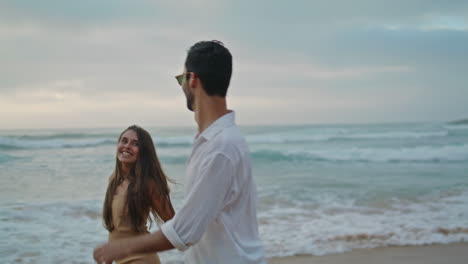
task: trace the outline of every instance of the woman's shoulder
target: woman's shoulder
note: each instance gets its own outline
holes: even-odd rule
[[[146,182],[146,189],[149,194],[151,194],[155,191],[156,191],[157,187],[156,189],[157,185],[156,182],[152,179],[151,179]]]

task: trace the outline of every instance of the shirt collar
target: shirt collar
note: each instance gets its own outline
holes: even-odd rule
[[[224,115],[219,118],[214,122],[200,134],[196,135],[195,140],[200,139],[198,138],[203,138],[208,141],[218,134],[219,133],[224,129],[229,127],[233,125],[235,125],[235,112],[231,110],[228,110],[228,113]]]

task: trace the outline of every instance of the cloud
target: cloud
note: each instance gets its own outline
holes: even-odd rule
[[[270,78],[277,80],[280,78],[289,80],[292,79],[300,79],[305,81],[324,80],[348,80],[364,78],[377,74],[394,73],[407,73],[413,70],[408,66],[368,66],[346,67],[336,67],[334,68],[311,64],[304,62],[289,62],[285,61],[273,63],[259,63],[252,61],[240,64],[239,74],[252,75],[264,80]]]
[[[418,21],[416,21],[410,24],[409,23],[405,24],[400,22],[398,23],[390,23],[378,25],[374,25],[368,28],[382,28],[386,30],[395,31],[404,31],[413,30],[425,32],[434,31],[468,31],[468,17],[456,16],[439,16],[430,15],[423,17]]]
[[[201,39],[218,39],[223,41],[234,55],[234,73],[229,93],[229,104],[244,117],[240,122],[257,123],[275,123],[279,120],[299,123],[352,121],[357,122],[402,121],[457,118],[466,113],[463,100],[468,96],[464,71],[468,66],[468,34],[467,30],[468,2],[464,1],[337,1],[298,1],[293,4],[289,2],[253,1],[129,1],[19,1],[0,2],[0,58],[0,102],[2,106],[0,128],[16,126],[85,126],[95,124],[107,126],[136,121],[159,124],[193,124],[192,114],[185,109],[185,100],[173,77],[182,71],[187,48]]]
[[[169,25],[154,25],[140,26],[115,24],[89,27],[76,31],[70,31],[30,24],[32,25],[18,25],[11,27],[0,26],[0,41],[2,41],[0,70],[5,73],[5,77],[0,81],[0,90],[5,92],[37,87],[36,83],[50,83],[56,80],[80,79],[86,82],[89,90],[98,93],[102,90],[122,91],[130,87],[146,90],[162,89],[162,87],[172,87],[174,82],[173,76],[182,71],[187,48],[201,36],[211,34],[194,28],[177,29]]]
[[[121,0],[110,0],[96,1],[92,0],[72,1],[50,0],[37,1],[23,0],[16,0],[14,1],[4,1],[0,2],[0,13],[3,23],[11,25],[20,24],[38,24],[49,27],[78,30],[82,28],[99,25],[122,24],[140,25],[155,24],[163,24],[167,21],[171,21],[180,26],[189,26],[194,18],[201,22],[214,18],[216,14],[222,15],[224,9],[224,5],[222,1],[209,0],[182,0],[178,1],[160,0],[137,0],[133,1]]]
[[[126,92],[114,93],[108,90],[98,93],[89,93],[85,82],[78,80],[58,80],[51,82],[24,88],[20,91],[7,94],[0,94],[0,104],[3,110],[0,114],[0,126],[4,129],[12,128],[49,127],[96,127],[111,127],[123,124],[131,124],[136,123],[148,125],[160,124],[165,125],[190,125],[188,111],[185,111],[185,102],[182,94],[175,96],[161,95],[156,92],[130,90]]]

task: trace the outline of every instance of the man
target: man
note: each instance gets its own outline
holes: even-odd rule
[[[93,258],[99,263],[110,263],[131,254],[163,251],[175,248],[185,252],[185,263],[213,264],[218,263],[265,263],[263,247],[259,238],[256,214],[256,188],[252,176],[249,148],[235,123],[235,113],[227,109],[226,96],[232,72],[232,57],[229,51],[220,41],[200,41],[190,48],[186,59],[184,72],[176,77],[186,96],[188,109],[194,112],[198,130],[186,170],[187,182],[185,199],[181,208],[171,220],[162,225],[160,231],[135,238],[109,243],[95,249]]]

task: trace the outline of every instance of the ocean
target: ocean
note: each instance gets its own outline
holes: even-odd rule
[[[413,123],[405,124],[259,126],[241,126],[250,148],[258,194],[258,217],[260,233],[267,257],[303,254],[322,255],[343,252],[359,248],[370,248],[394,245],[413,245],[442,244],[468,241],[468,126],[439,123]],[[107,231],[102,227],[101,212],[107,181],[114,167],[116,142],[121,129],[29,130],[0,130],[0,263],[93,263],[92,256],[93,248],[107,239]],[[183,200],[184,170],[195,132],[195,125],[191,128],[147,127],[154,139],[158,155],[168,176],[177,182],[172,187],[172,199],[177,212]],[[182,252],[170,251],[159,254],[163,263],[182,263]],[[159,227],[153,224],[152,232]]]

